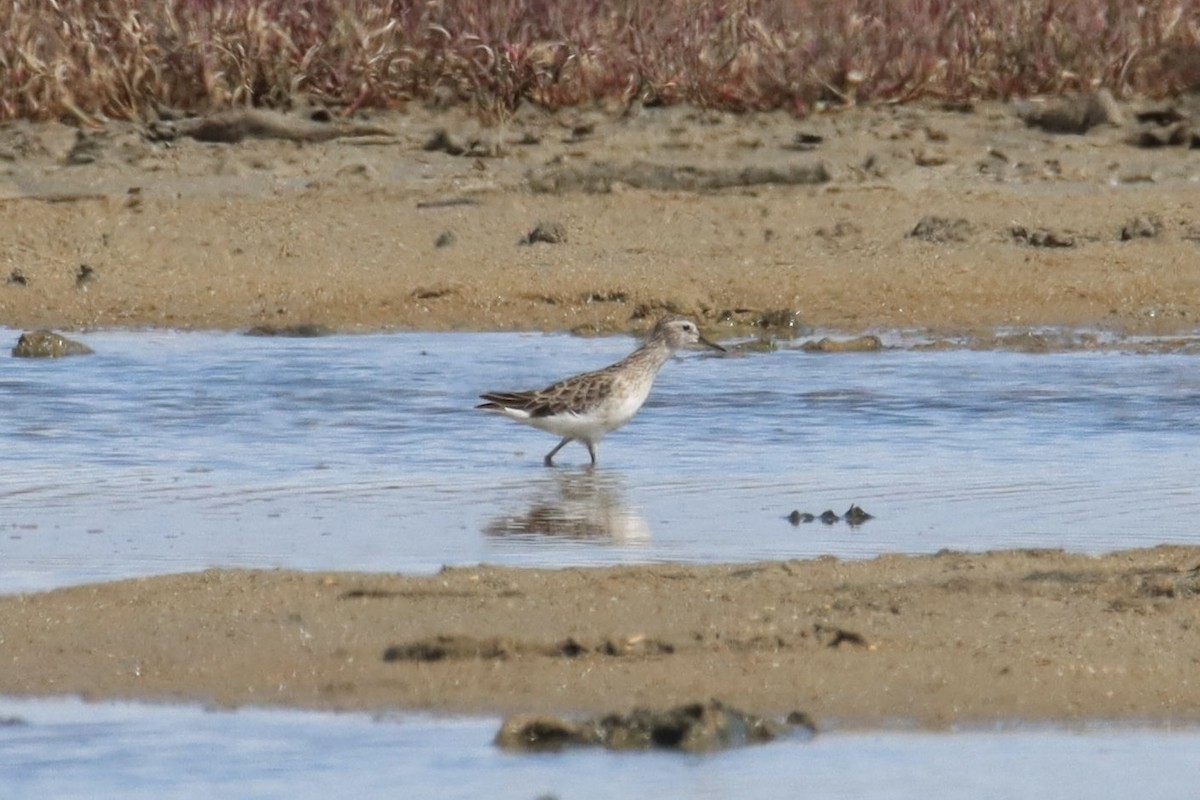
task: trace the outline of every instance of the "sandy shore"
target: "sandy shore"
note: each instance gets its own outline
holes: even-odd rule
[[[848,333],[897,328],[1001,346],[1007,334],[1054,325],[1112,333],[1191,336],[1200,317],[1196,160],[1184,149],[1131,147],[1129,126],[1103,125],[1083,136],[1047,134],[996,105],[964,112],[910,107],[852,110],[802,121],[779,115],[741,117],[682,109],[645,110],[631,118],[585,113],[518,117],[503,129],[485,129],[464,118],[418,111],[373,119],[387,133],[300,142],[269,138],[217,145],[121,125],[84,132],[56,125],[0,127],[0,323],[15,328],[326,326],[334,330],[552,329],[600,332],[641,328],[664,309],[694,314],[715,334],[754,331],[764,315]],[[701,567],[668,565],[590,570],[453,569],[433,577],[214,571],[0,598],[0,691],[364,709],[403,707],[472,711],[608,711],[717,697],[755,712],[803,711],[852,724],[1075,718],[1200,719],[1196,594],[1200,549],[1162,548],[1094,558],[1045,551]]]
[[[1038,551],[881,558],[857,563],[828,559],[728,566],[659,566],[554,570],[458,568],[423,577],[337,573],[214,571],[84,586],[29,596],[0,598],[3,632],[0,694],[83,692],[89,698],[124,697],[345,709],[430,708],[470,712],[602,712],[717,698],[747,710],[773,714],[801,710],[841,725],[944,724],[1012,719],[1134,718],[1143,721],[1200,721],[1200,681],[1195,680],[1199,636],[1200,548],[1160,548],[1095,557]]]
[[[237,144],[151,140],[141,128],[124,125],[83,133],[60,125],[0,127],[0,203],[7,223],[0,253],[0,320],[12,327],[156,326],[221,329],[316,324],[344,331],[475,329],[629,330],[665,309],[694,314],[711,327],[754,319],[756,313],[792,309],[806,325],[852,332],[894,328],[987,337],[1001,330],[1048,326],[1091,327],[1122,334],[1191,332],[1200,318],[1200,231],[1194,182],[1200,170],[1184,148],[1143,149],[1126,144],[1131,128],[1102,125],[1084,136],[1052,134],[1028,126],[999,104],[968,113],[916,107],[850,110],[799,121],[785,115],[736,116],[676,108],[644,111],[629,119],[583,113],[519,117],[502,129],[482,128],[466,118],[421,112],[379,117],[371,124],[392,133],[307,143],[253,138]],[[541,222],[556,226],[565,241],[521,243]]]

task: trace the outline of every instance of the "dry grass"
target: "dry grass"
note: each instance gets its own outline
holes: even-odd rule
[[[0,118],[67,118],[87,122],[106,117],[141,118],[164,106],[192,110],[236,104],[281,105],[303,93],[349,112],[365,107],[395,107],[415,98],[471,103],[488,116],[502,118],[525,101],[554,108],[598,100],[680,102],[730,109],[788,109],[803,115],[820,104],[936,97],[962,99],[1024,95],[1106,85],[1119,95],[1162,96],[1200,86],[1200,0],[724,0],[112,0],[9,0],[0,6]]]

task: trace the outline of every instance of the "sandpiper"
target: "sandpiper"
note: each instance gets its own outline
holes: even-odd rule
[[[646,341],[625,359],[602,369],[573,376],[540,390],[520,392],[489,392],[480,396],[487,401],[476,408],[498,413],[560,436],[561,440],[544,458],[545,466],[553,466],[553,457],[569,442],[579,440],[587,447],[593,465],[597,462],[596,447],[601,438],[630,421],[646,400],[659,371],[675,350],[697,343],[724,352],[723,347],[704,338],[695,322],[688,317],[673,315],[661,318]]]

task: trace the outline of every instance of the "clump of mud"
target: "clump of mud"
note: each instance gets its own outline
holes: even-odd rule
[[[715,700],[704,703],[694,703],[663,710],[639,708],[627,714],[610,714],[575,722],[552,716],[512,717],[505,720],[496,738],[496,744],[504,749],[535,752],[560,750],[570,746],[598,746],[613,750],[663,749],[690,752],[704,752],[772,741],[790,730],[799,730],[810,736],[815,733],[815,725],[807,714],[794,712],[781,722],[746,713]]]

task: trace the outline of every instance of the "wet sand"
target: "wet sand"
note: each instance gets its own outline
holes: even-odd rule
[[[1003,105],[963,113],[920,107],[859,108],[800,121],[784,115],[737,116],[677,108],[646,110],[628,120],[598,113],[519,117],[502,129],[484,128],[464,117],[415,111],[372,120],[394,136],[348,137],[314,144],[252,138],[237,144],[148,140],[141,129],[125,124],[83,133],[58,125],[0,127],[0,199],[8,231],[0,248],[0,317],[8,326],[68,329],[141,326],[221,329],[316,324],[343,331],[474,329],[630,330],[666,309],[698,315],[708,327],[790,309],[808,326],[854,332],[897,328],[988,337],[999,330],[1060,326],[1096,328],[1122,334],[1192,332],[1200,318],[1200,231],[1194,187],[1200,169],[1184,147],[1145,149],[1127,145],[1130,127],[1100,126],[1084,136],[1053,134],[1027,127]],[[541,223],[557,224],[565,241],[521,243]]]
[[[69,588],[41,594],[0,599],[4,624],[0,694],[82,693],[86,696],[347,709],[427,708],[461,712],[608,712],[716,698],[749,711],[773,714],[801,710],[838,725],[945,724],[987,721],[1125,718],[1159,722],[1200,720],[1200,682],[1194,679],[1200,640],[1200,548],[1165,547],[1094,557],[1043,551],[884,557],[856,563],[827,559],[729,566],[670,565],[560,570],[457,567],[429,577],[222,570]]]
[[[390,133],[303,143],[257,138],[234,144],[153,140],[131,125],[84,132],[56,125],[0,127],[0,203],[6,222],[0,253],[0,322],[14,328],[160,327],[218,329],[311,325],[352,333],[404,329],[545,329],[602,332],[640,328],[665,310],[696,314],[714,334],[752,331],[766,312],[794,311],[803,325],[851,334],[899,328],[987,343],[1042,326],[1188,337],[1200,318],[1196,162],[1185,149],[1131,147],[1129,126],[1101,126],[1080,137],[1029,129],[1003,105],[961,112],[900,106],[853,110],[800,121],[782,115],[738,116],[683,109],[644,110],[628,120],[600,112],[518,117],[503,129],[482,128],[464,117],[415,111],[372,119]],[[455,569],[430,577],[223,570],[0,597],[0,692],[288,705],[344,709],[423,708],[457,711],[606,711],[717,698],[755,712],[802,711],[851,724],[1100,718],[1200,720],[1200,684],[1195,680],[1200,549],[1167,547],[1095,558],[1049,551],[700,567],[675,565],[571,570]],[[561,241],[523,241],[543,222]]]

